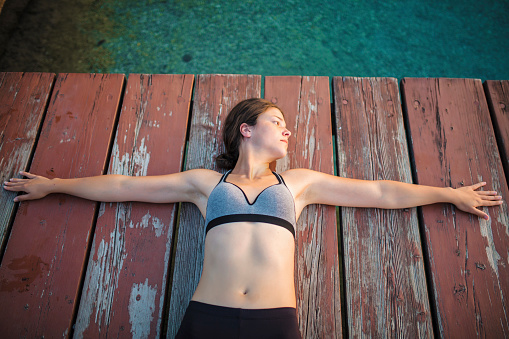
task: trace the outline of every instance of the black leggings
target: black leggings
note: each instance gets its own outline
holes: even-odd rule
[[[233,338],[245,339],[250,338],[270,338],[301,339],[301,335],[299,330],[295,308],[288,307],[264,309],[247,309],[233,308],[214,305],[194,301],[190,301],[179,330],[175,339],[188,338],[222,338],[226,339]]]

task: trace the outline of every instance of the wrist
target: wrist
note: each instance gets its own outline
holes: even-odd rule
[[[456,205],[457,201],[457,193],[455,189],[451,187],[445,187],[444,190],[444,202],[449,203]]]
[[[59,188],[61,185],[61,183],[62,179],[58,178],[52,178],[54,179],[49,179],[46,189],[47,190],[47,194],[58,193],[60,192]]]

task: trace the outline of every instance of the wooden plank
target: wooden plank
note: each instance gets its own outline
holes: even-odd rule
[[[92,338],[129,336],[138,337],[160,337],[170,257],[173,239],[173,228],[177,214],[177,205],[137,203],[102,203],[96,228],[76,324],[75,336]],[[179,172],[183,165],[187,126],[194,75],[134,75],[130,74],[127,84],[108,173],[134,176],[157,175]]]
[[[186,169],[205,168],[218,170],[215,164],[215,157],[222,152],[222,144],[221,129],[227,113],[239,102],[247,98],[260,97],[261,76],[255,75],[199,75],[198,77],[195,91],[188,151],[187,156]],[[183,203],[181,208],[179,221],[174,270],[170,300],[167,338],[174,338],[177,332],[188,304],[197,286],[202,271],[205,229],[204,220],[196,206],[188,203]]]
[[[336,217],[335,206],[311,205],[304,209],[297,224],[296,241],[296,263],[295,267],[297,304],[300,330],[303,338],[342,338],[340,289],[339,266]],[[328,77],[294,77],[265,77],[265,98],[278,105],[284,113],[287,126],[292,133],[289,143],[287,156],[277,161],[276,171],[281,172],[293,168],[305,168],[312,169],[334,175],[330,98]]]
[[[500,154],[505,173],[506,179],[509,180],[509,80],[499,81],[488,80],[484,84],[488,105],[490,109],[492,120]]]
[[[0,304],[10,306],[0,308],[0,325],[6,337],[60,337],[69,335],[77,297],[97,203],[66,195],[56,194],[41,200],[20,203],[0,270]],[[105,172],[107,156],[124,80],[124,75],[59,74],[30,169],[33,173],[51,177],[69,178],[97,175]]]
[[[509,215],[506,202],[500,206],[481,209],[490,215],[490,221],[456,210],[453,205],[439,204],[422,207],[422,218],[426,238],[427,258],[431,273],[432,293],[437,320],[437,337],[468,337],[503,338],[509,334],[508,304],[509,288]],[[407,112],[414,157],[417,183],[437,186],[458,187],[483,181],[487,182],[486,190],[497,190],[502,197],[508,197],[509,193],[498,151],[486,101],[480,79],[408,79],[402,79],[403,99]]]
[[[432,337],[433,333],[416,209],[390,210],[342,207],[341,212],[343,234],[348,332],[351,337],[404,337],[415,338]],[[412,178],[397,81],[393,78],[374,78],[334,77],[335,114],[337,129],[338,174],[343,177],[367,180],[393,180],[411,183]]]
[[[2,183],[12,177],[19,177],[18,172],[26,169],[35,144],[35,140],[41,124],[48,99],[54,81],[55,75],[51,73],[0,73],[0,179]],[[15,205],[13,199],[18,193],[0,190],[0,249],[4,248],[7,239],[9,225],[14,215],[14,209]]]

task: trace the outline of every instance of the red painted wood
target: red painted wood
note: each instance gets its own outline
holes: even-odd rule
[[[433,336],[432,324],[426,282],[416,208],[403,210],[389,210],[342,207],[341,212],[343,234],[348,330],[350,336],[428,338]],[[372,78],[334,77],[335,114],[337,129],[338,176],[367,180],[393,180],[411,183],[412,177],[397,80],[393,78]]]
[[[30,156],[34,148],[35,140],[44,116],[44,112],[55,77],[53,73],[0,73],[0,177],[1,183],[13,177],[18,177],[19,171],[26,170]],[[4,248],[10,222],[13,217],[15,205],[13,199],[18,193],[0,190],[0,248]]]
[[[497,137],[500,154],[506,177],[509,181],[509,80],[499,81],[488,80],[484,84],[487,99],[490,110],[495,133]]]
[[[438,329],[437,336],[446,338],[455,337],[470,337],[499,338],[506,337],[509,332],[508,298],[509,294],[509,215],[506,202],[502,206],[483,208],[490,216],[490,222],[455,209],[453,205],[439,204],[423,207],[422,211],[427,250]],[[498,151],[486,101],[480,79],[411,79],[402,80],[403,100],[407,111],[417,179],[420,184],[457,187],[487,181],[486,190],[497,190],[506,199],[509,193]]]
[[[186,165],[186,169],[205,168],[217,170],[214,158],[222,152],[221,126],[228,112],[239,102],[247,98],[260,97],[261,76],[255,75],[198,75],[195,91],[190,134]],[[183,203],[180,212],[177,242],[174,260],[175,264],[171,289],[167,337],[173,338],[177,332],[186,309],[198,283],[202,271],[205,229],[204,220],[196,206],[188,203]]]
[[[20,203],[0,271],[0,304],[10,306],[0,308],[0,327],[5,337],[60,337],[69,335],[89,240],[97,203],[65,195],[56,194],[40,200]],[[51,177],[71,178],[98,175],[105,172],[107,156],[124,80],[124,75],[59,74],[30,169],[33,173]]]
[[[118,203],[102,203],[96,228],[75,330],[75,336],[92,338],[125,336],[142,337],[160,337],[164,302],[173,236],[173,228],[177,214],[176,204]],[[179,172],[182,167],[194,75],[130,75],[127,84],[108,173],[134,176],[159,175]]]
[[[304,209],[297,224],[296,241],[296,263],[295,267],[297,302],[300,330],[304,338],[342,338],[340,288],[336,217],[335,206],[311,205]],[[265,98],[278,105],[283,111],[288,129],[292,132],[286,157],[277,161],[276,172],[283,172],[292,168],[305,168],[312,169],[334,175],[330,98],[328,77],[265,77]]]

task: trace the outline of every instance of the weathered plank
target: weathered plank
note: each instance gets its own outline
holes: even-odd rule
[[[437,319],[437,337],[468,337],[503,338],[509,334],[508,304],[509,288],[509,216],[506,203],[501,206],[482,209],[491,216],[489,221],[457,210],[453,205],[439,204],[421,207],[431,279],[433,302]],[[407,112],[415,164],[416,177],[419,184],[459,187],[485,181],[489,190],[497,190],[504,198],[509,195],[481,82],[477,79],[408,79],[402,80],[403,100]]]
[[[55,75],[48,73],[0,73],[0,179],[2,183],[10,178],[18,176],[19,171],[26,169],[34,146],[36,137],[43,118],[45,109],[54,80]],[[1,189],[0,194],[0,249],[4,248],[10,222],[14,215],[14,197],[18,194]]]
[[[217,170],[214,158],[222,152],[222,140],[221,133],[224,120],[228,112],[239,102],[245,99],[260,96],[261,76],[255,75],[199,75],[198,77],[195,91],[188,151],[186,165],[186,169],[205,168]],[[196,206],[188,203],[183,203],[181,208],[179,221],[174,270],[170,300],[167,338],[174,338],[178,330],[186,308],[195,290],[201,275],[203,261],[205,228],[204,220]]]
[[[69,334],[77,300],[91,230],[97,203],[65,195],[55,194],[40,200],[20,203],[0,270],[0,304],[10,306],[0,308],[0,326],[5,337],[61,337]],[[105,171],[108,152],[124,79],[124,75],[60,74],[57,79],[30,171],[51,178],[56,177],[67,178],[99,175]]]
[[[339,266],[336,218],[335,206],[311,205],[304,209],[297,224],[296,241],[296,263],[295,267],[297,302],[300,330],[304,338],[342,338]],[[265,77],[265,98],[278,105],[283,111],[288,128],[292,133],[289,143],[287,156],[277,161],[276,171],[281,172],[293,168],[305,168],[312,169],[334,175],[330,96],[328,77],[294,77]]]
[[[509,180],[509,80],[501,81],[497,81],[488,80],[484,84],[487,99],[490,110],[495,133],[497,137],[500,154],[505,173],[506,179]]]
[[[432,337],[433,333],[416,209],[390,210],[342,207],[341,212],[343,234],[348,330],[350,336],[421,338]],[[334,88],[335,116],[337,128],[338,174],[343,177],[367,180],[393,180],[411,183],[412,178],[397,81],[393,78],[372,78],[334,77]]]
[[[164,303],[175,219],[177,215],[176,205],[136,203],[102,203],[96,227],[75,329],[75,336],[92,338],[129,336],[141,338],[150,337],[160,337]],[[108,173],[133,176],[160,175],[179,172],[183,165],[186,134],[194,75],[131,75],[127,84]]]

